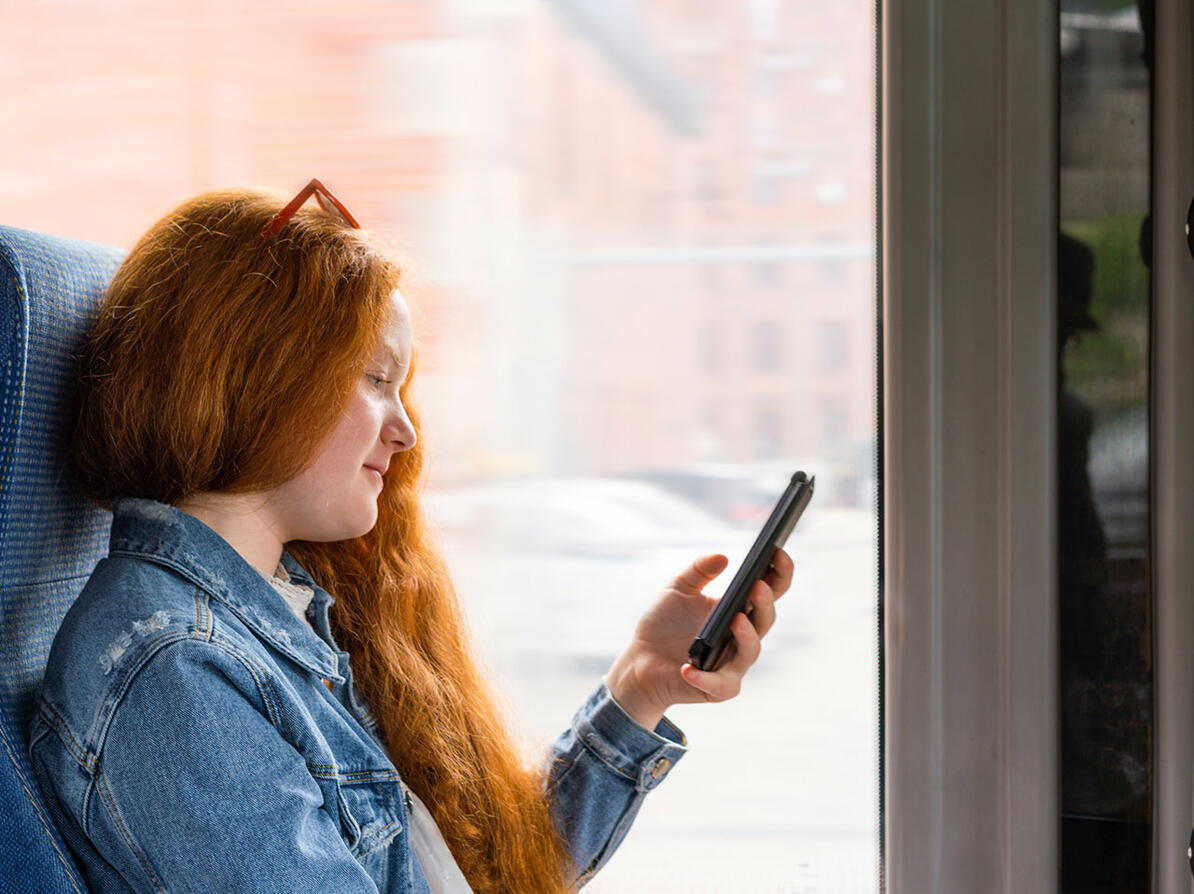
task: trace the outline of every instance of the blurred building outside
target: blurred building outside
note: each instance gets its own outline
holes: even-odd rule
[[[249,4],[227,0],[161,5],[138,0],[6,3],[9,50],[1,61],[4,116],[21,135],[0,149],[0,216],[9,224],[128,246],[169,206],[205,188],[258,183],[288,191],[319,175],[365,223],[403,247],[411,262],[411,292],[420,320],[418,399],[433,449],[432,482],[445,485],[498,474],[609,474],[717,460],[736,463],[811,458],[853,474],[868,473],[874,435],[874,26],[871,5],[689,0],[499,0],[460,2]]]

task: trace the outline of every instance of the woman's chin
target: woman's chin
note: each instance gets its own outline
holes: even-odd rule
[[[370,532],[375,527],[377,520],[377,512],[376,505],[373,505],[370,512],[367,517],[363,517],[354,527],[353,532],[342,539],[353,539],[364,536]]]
[[[378,514],[375,500],[371,505],[362,507],[350,516],[342,519],[336,524],[325,524],[320,526],[319,530],[311,532],[311,536],[300,537],[296,539],[318,542],[336,542],[354,539],[368,534],[376,525]]]

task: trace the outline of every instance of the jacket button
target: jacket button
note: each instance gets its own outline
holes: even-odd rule
[[[659,779],[667,772],[670,767],[670,760],[666,758],[660,758],[651,768],[651,774],[655,779]]]

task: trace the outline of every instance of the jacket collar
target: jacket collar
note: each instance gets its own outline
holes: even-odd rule
[[[110,555],[128,555],[173,569],[221,602],[261,638],[299,664],[334,682],[344,682],[334,649],[302,621],[262,575],[241,556],[223,537],[198,519],[170,505],[140,497],[117,497],[113,502],[113,519],[110,536]],[[285,549],[281,560],[293,582],[313,588],[316,615],[323,614],[334,601]]]

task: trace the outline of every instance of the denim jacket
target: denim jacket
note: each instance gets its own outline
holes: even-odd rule
[[[39,785],[93,892],[394,892],[425,894],[429,889],[407,835],[409,807],[401,777],[378,736],[376,722],[352,682],[349,656],[334,644],[327,616],[333,600],[285,550],[281,560],[292,579],[315,590],[305,624],[265,579],[210,527],[169,505],[137,498],[120,498],[114,505],[109,556],[100,561],[56,635],[29,731],[29,750]],[[665,718],[651,732],[624,714],[603,683],[596,687],[548,751],[548,803],[568,843],[579,888],[606,862],[625,836],[645,797],[687,751],[684,734]]]

